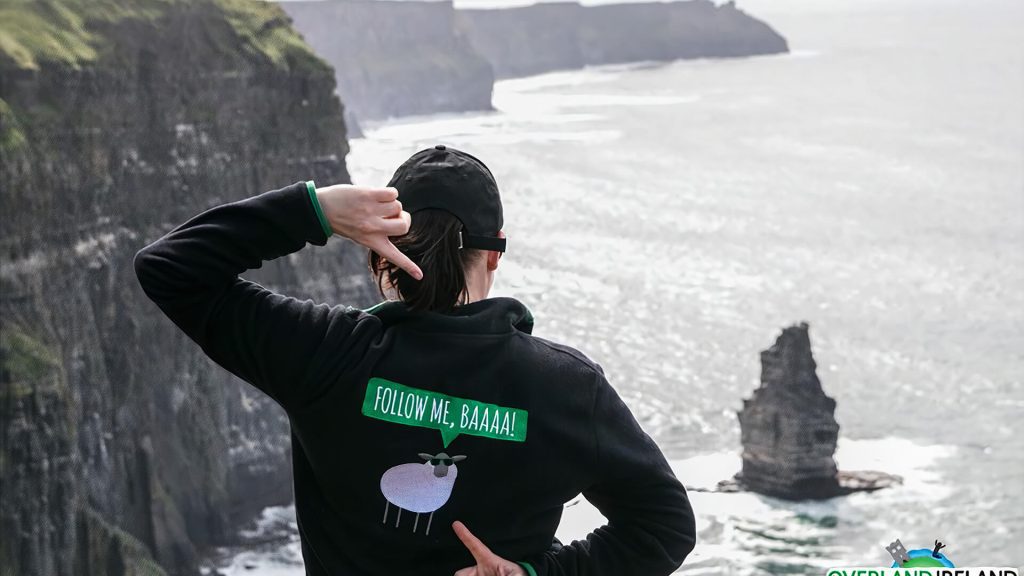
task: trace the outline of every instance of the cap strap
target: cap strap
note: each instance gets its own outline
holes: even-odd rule
[[[459,232],[460,244],[459,249],[464,247],[502,252],[506,251],[506,239],[492,236],[481,236],[468,234],[461,230]]]

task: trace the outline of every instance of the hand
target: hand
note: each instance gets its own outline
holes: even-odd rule
[[[388,237],[406,234],[411,224],[411,215],[402,209],[401,203],[397,200],[398,192],[394,187],[380,188],[361,187],[349,184],[340,184],[316,189],[316,195],[326,218],[333,231],[354,241],[372,250],[408,273],[415,279],[422,279],[423,275],[419,267],[393,245]]]
[[[456,534],[473,556],[477,566],[464,568],[457,571],[453,576],[528,576],[524,569],[519,565],[504,559],[494,554],[459,521],[455,521],[452,526]]]

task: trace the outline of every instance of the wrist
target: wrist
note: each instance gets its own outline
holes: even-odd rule
[[[320,225],[326,236],[331,237],[334,233],[328,221],[324,212],[318,196],[314,181],[309,179],[306,183],[307,191],[309,195]]]

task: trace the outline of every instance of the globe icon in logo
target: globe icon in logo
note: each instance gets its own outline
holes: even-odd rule
[[[950,568],[955,567],[952,561],[940,551],[945,545],[936,540],[934,549],[929,549],[923,548],[906,551],[901,542],[898,539],[886,548],[892,556],[894,561],[891,567],[896,568],[941,567],[945,567]]]

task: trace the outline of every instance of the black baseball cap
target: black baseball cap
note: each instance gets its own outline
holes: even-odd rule
[[[505,252],[507,240],[496,236],[503,226],[502,206],[497,185],[491,172],[484,163],[471,154],[439,144],[415,153],[396,170],[388,185],[398,190],[398,197],[403,209],[411,214],[426,208],[443,209],[462,221],[463,229],[460,233],[462,247]]]

